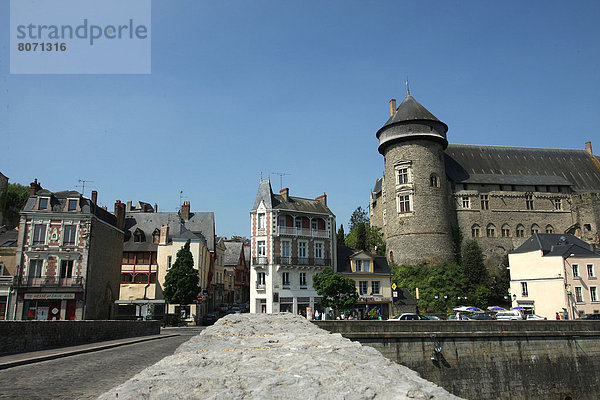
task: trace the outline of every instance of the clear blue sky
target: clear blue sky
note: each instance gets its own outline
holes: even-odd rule
[[[27,184],[35,178],[52,191],[75,189],[79,179],[93,180],[101,203],[112,209],[115,199],[158,203],[160,211],[176,211],[181,189],[194,211],[214,211],[218,235],[249,235],[249,212],[256,194],[261,173],[285,172],[283,184],[293,196],[314,197],[326,191],[330,208],[344,226],[357,205],[367,208],[370,190],[383,169],[383,158],[377,151],[376,132],[387,119],[389,98],[404,99],[406,75],[410,78],[411,94],[449,127],[448,138],[453,143],[565,148],[582,148],[588,139],[600,150],[598,119],[600,104],[600,1],[527,1],[482,2],[478,1],[240,1],[156,0],[152,2],[152,75],[9,75],[9,4],[4,0],[0,9],[0,139],[0,170],[14,182]],[[271,175],[274,192],[280,189],[279,176]]]

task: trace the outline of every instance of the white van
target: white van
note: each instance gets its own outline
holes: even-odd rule
[[[523,317],[520,311],[516,310],[511,310],[507,311],[503,311],[496,313],[496,320],[523,320]]]

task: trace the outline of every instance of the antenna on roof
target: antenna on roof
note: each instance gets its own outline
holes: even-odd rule
[[[179,208],[180,210],[183,203],[183,199],[187,197],[182,194],[184,193],[183,190],[180,190],[179,195]]]
[[[81,187],[82,189],[82,195],[85,195],[85,189],[86,183],[92,183],[96,181],[86,180],[79,179],[78,182],[81,184],[79,185],[75,185],[75,187]]]
[[[410,92],[409,83],[408,77],[407,75],[406,81],[407,95],[410,96]]]
[[[280,190],[284,189],[283,188],[282,181],[283,176],[291,175],[290,173],[280,172],[271,172],[271,174],[275,174],[280,176]]]

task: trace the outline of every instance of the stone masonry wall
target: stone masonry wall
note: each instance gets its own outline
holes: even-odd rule
[[[69,346],[123,338],[159,334],[161,321],[0,321],[0,336],[2,340],[0,344],[0,355],[33,351],[56,347]]]

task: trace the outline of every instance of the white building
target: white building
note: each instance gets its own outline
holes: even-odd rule
[[[336,229],[335,216],[327,206],[327,198],[325,194],[313,199],[309,199],[289,196],[289,189],[282,189],[278,195],[273,194],[269,180],[261,180],[257,195],[251,214],[251,260],[250,283],[250,313],[267,313],[288,312],[305,314],[307,306],[314,309],[320,300],[312,285],[312,277],[326,267],[335,265],[335,235]]]

